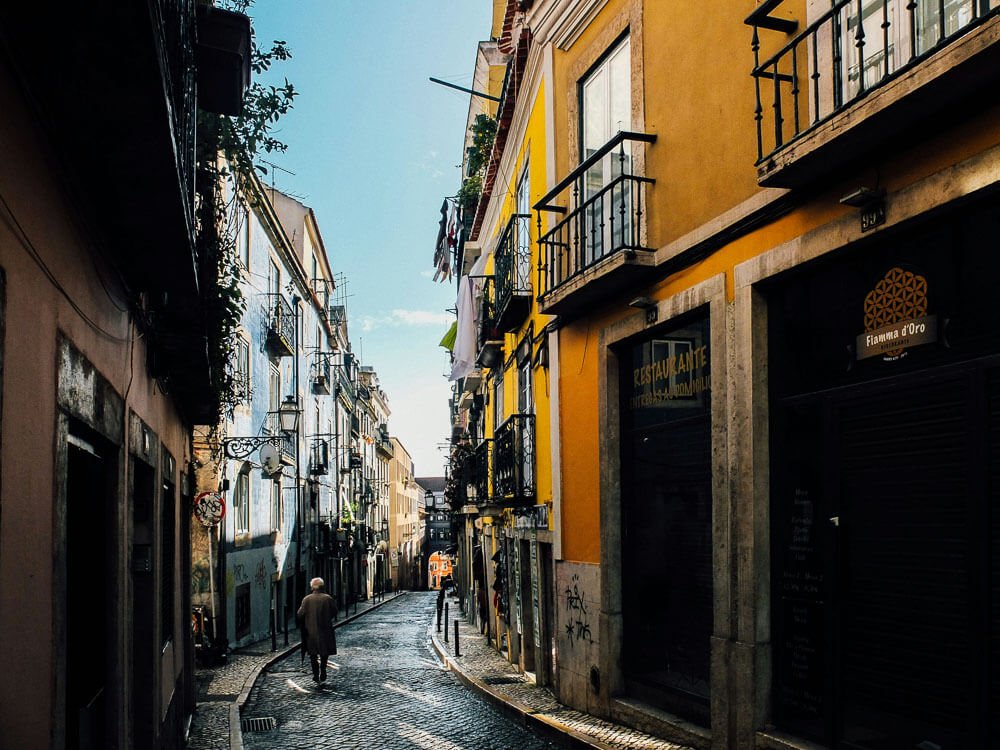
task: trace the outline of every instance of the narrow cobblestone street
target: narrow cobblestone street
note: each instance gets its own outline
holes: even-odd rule
[[[245,749],[286,748],[357,748],[373,746],[389,750],[420,748],[428,750],[532,750],[556,747],[508,720],[466,688],[440,664],[429,644],[428,627],[434,614],[435,594],[431,592],[402,596],[357,621],[337,629],[338,655],[331,658],[329,683],[322,689],[314,688],[308,663],[295,654],[269,668],[258,680],[242,713],[243,719],[274,717],[277,728],[265,731],[243,731]]]

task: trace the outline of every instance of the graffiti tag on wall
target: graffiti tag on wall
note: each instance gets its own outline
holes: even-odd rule
[[[593,642],[590,623],[586,605],[584,592],[579,589],[579,576],[574,574],[571,580],[571,585],[565,589],[566,596],[565,600],[567,619],[565,627],[566,635],[571,645],[576,641],[583,640],[589,643]]]
[[[262,588],[266,588],[267,576],[265,563],[262,559],[258,564],[254,577],[255,584]]]

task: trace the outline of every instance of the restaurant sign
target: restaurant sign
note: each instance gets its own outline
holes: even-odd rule
[[[708,347],[700,342],[697,336],[681,336],[653,339],[640,346],[634,356],[631,377],[631,393],[628,403],[630,409],[667,406],[700,405],[703,397],[710,389],[709,358]]]
[[[928,285],[925,277],[894,266],[866,296],[864,304],[864,318],[865,332],[856,337],[856,359],[860,360],[881,355],[886,362],[901,358],[912,347],[935,342],[938,337],[937,316],[928,314]]]

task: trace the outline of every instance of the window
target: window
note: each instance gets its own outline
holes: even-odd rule
[[[631,86],[630,41],[627,36],[603,58],[580,84],[582,144],[581,162],[593,155],[609,142],[618,132],[631,130]],[[631,157],[628,153],[623,160],[616,152],[607,155],[587,170],[583,178],[583,200],[593,200],[586,210],[585,220],[590,228],[602,227],[599,231],[585,233],[584,238],[584,261],[587,266],[605,254],[609,248],[622,246],[624,239],[629,236],[629,211],[621,217],[614,208],[631,201],[628,195],[629,183],[623,182],[616,188],[606,189],[619,175],[631,173]]]
[[[233,362],[235,394],[240,402],[249,402],[251,394],[250,387],[250,343],[240,335],[236,340]]]
[[[268,294],[273,295],[279,295],[281,290],[281,279],[280,270],[272,258],[269,262],[268,277]]]
[[[516,194],[516,212],[521,218],[517,218],[517,237],[516,258],[517,270],[514,278],[515,286],[519,289],[530,288],[531,270],[530,266],[531,260],[530,240],[531,216],[530,186],[529,175],[529,163],[527,158],[517,183]]]
[[[250,534],[249,489],[249,477],[247,473],[241,472],[236,478],[233,496],[233,505],[234,533],[237,537]]]
[[[274,414],[269,415],[268,427],[271,434],[278,434],[280,425],[277,421],[278,417],[277,413],[280,409],[281,395],[281,381],[280,372],[277,366],[273,363],[271,363],[269,375],[269,388],[268,397],[269,411]]]
[[[283,514],[280,477],[271,480],[271,531],[280,531],[282,527]]]
[[[529,355],[518,367],[518,413],[525,414],[533,413],[533,393],[531,359]]]
[[[240,261],[245,269],[249,269],[250,261],[251,237],[252,230],[251,225],[251,215],[247,208],[241,204],[238,209],[237,218],[238,223],[237,232],[237,245]]]
[[[493,402],[494,430],[498,428],[502,423],[504,418],[503,384],[503,370],[499,368],[495,371],[493,385]]]

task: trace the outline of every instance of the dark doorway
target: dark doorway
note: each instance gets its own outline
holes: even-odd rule
[[[709,661],[712,626],[712,534],[710,365],[708,316],[702,313],[684,323],[657,332],[623,348],[619,354],[621,371],[622,457],[622,575],[625,672],[629,693],[706,726],[709,722]]]
[[[1000,481],[1000,328],[996,324],[995,282],[1000,264],[994,249],[1000,222],[995,206],[979,204],[929,219],[917,227],[872,239],[866,247],[834,255],[793,272],[767,290],[771,405],[771,603],[774,723],[782,729],[842,750],[977,749],[989,746],[996,733],[990,723],[998,713],[998,528]],[[918,325],[932,335],[907,339]]]
[[[114,514],[115,500],[116,453],[84,428],[74,428],[68,437],[66,500],[66,579],[67,601],[66,633],[67,641],[66,666],[66,747],[72,750],[95,750],[114,746],[112,684],[112,657],[115,640],[114,593],[117,588],[115,559],[116,523]]]
[[[906,376],[865,387],[853,387],[800,400],[783,408],[783,437],[792,454],[776,490],[773,520],[776,596],[774,601],[776,709],[783,723],[843,749],[884,750],[907,747],[978,748],[986,743],[989,701],[996,702],[996,684],[989,698],[989,663],[996,665],[997,605],[989,587],[997,574],[996,477],[1000,475],[1000,372],[995,361]]]
[[[518,583],[520,603],[522,639],[522,650],[523,670],[534,673],[536,668],[536,643],[534,635],[536,628],[535,619],[538,615],[537,599],[538,583],[537,572],[534,568],[537,564],[537,551],[533,558],[530,551],[533,545],[537,550],[537,542],[532,542],[526,539],[521,539],[518,543],[519,561],[518,569],[520,576]]]
[[[132,501],[132,577],[133,595],[132,618],[132,672],[131,691],[133,711],[133,746],[138,747],[152,747],[155,734],[155,702],[157,690],[155,663],[160,650],[156,637],[155,602],[156,593],[154,563],[155,478],[153,467],[133,457],[131,463]]]

